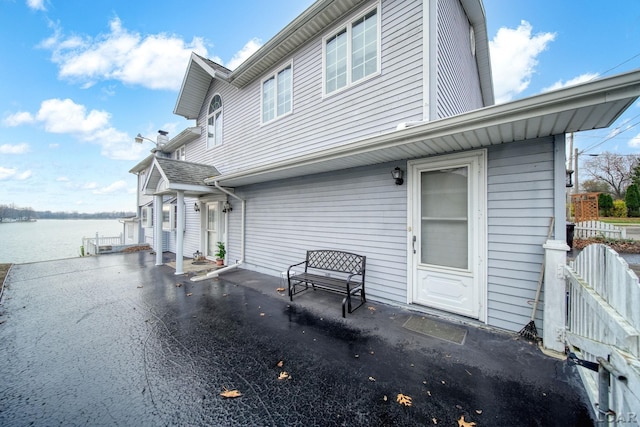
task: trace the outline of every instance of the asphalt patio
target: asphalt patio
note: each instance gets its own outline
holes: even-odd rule
[[[7,277],[0,307],[0,425],[96,425],[347,426],[588,426],[593,424],[576,368],[548,355],[517,335],[450,321],[401,307],[370,302],[342,320],[340,310],[341,296],[309,290],[289,302],[278,278],[242,270],[226,273],[221,278],[192,282],[189,274],[177,276],[169,265],[154,266],[155,257],[146,252],[13,265]],[[236,390],[242,396],[226,399],[220,393]]]

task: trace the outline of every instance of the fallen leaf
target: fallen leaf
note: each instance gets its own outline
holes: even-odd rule
[[[279,361],[277,364],[277,367],[282,367],[284,363],[283,361]]]
[[[260,317],[264,317],[265,315],[264,311],[263,313],[262,311],[260,314]]]
[[[176,283],[176,285],[174,286],[178,287],[182,287],[182,283]]]
[[[285,371],[282,371],[279,375],[278,379],[281,380],[287,379],[289,378],[289,374]]]
[[[286,289],[282,287],[280,287],[275,290],[278,292],[284,292]]]
[[[192,296],[192,293],[187,293],[186,295],[187,297]]]
[[[412,406],[412,398],[409,396],[399,393],[397,396],[397,402],[402,405],[407,406]]]
[[[482,414],[483,411],[481,410],[477,410],[475,411],[478,415]]]
[[[242,394],[237,390],[229,390],[223,387],[224,391],[220,393],[221,396],[227,398],[236,398],[242,396]]]
[[[370,306],[367,308],[371,311],[376,311],[376,308],[372,306]]]
[[[443,379],[441,382],[444,386],[445,382]]]
[[[386,402],[388,399],[386,395],[384,395],[383,400]]]
[[[466,422],[464,418],[464,415],[462,415],[458,421],[458,427],[471,427],[476,426],[476,423],[474,422]]]
[[[370,376],[368,379],[370,380],[368,381],[374,382],[376,381],[374,377]]]
[[[432,420],[433,424],[437,424],[438,422],[436,418],[432,418]]]
[[[427,395],[431,397],[431,392],[429,391],[427,391]]]

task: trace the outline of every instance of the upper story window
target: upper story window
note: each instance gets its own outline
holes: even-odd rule
[[[213,96],[213,97],[209,106],[207,120],[207,148],[211,148],[215,146],[222,145],[222,113],[223,109],[221,96],[217,94]]]
[[[379,73],[380,65],[380,26],[378,6],[343,27],[324,40],[324,80],[325,94],[329,94],[341,89],[375,74]]]
[[[292,67],[290,63],[262,82],[262,124],[291,112],[292,108]]]
[[[184,145],[175,150],[174,155],[174,159],[184,161],[186,160],[185,151],[185,147]]]

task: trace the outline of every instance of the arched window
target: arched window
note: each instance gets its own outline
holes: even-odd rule
[[[207,129],[208,134],[207,139],[207,148],[211,148],[215,146],[222,145],[222,100],[219,94],[213,95],[213,97],[209,106],[208,114]]]

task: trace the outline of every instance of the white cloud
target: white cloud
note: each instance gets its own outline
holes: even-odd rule
[[[262,45],[261,40],[255,38],[248,41],[242,49],[234,55],[232,59],[225,66],[231,70],[233,70],[259,49]]]
[[[635,148],[640,147],[640,134],[638,134],[629,141],[628,145],[631,147]]]
[[[99,195],[106,194],[117,193],[125,191],[127,187],[127,183],[123,180],[121,180],[113,183],[107,186],[93,191],[93,194]]]
[[[587,82],[596,79],[600,75],[597,73],[586,73],[564,82],[561,80],[557,81],[552,85],[548,87],[543,89],[542,92],[546,92],[559,89],[570,86],[572,86]]]
[[[26,180],[32,176],[32,171],[28,170],[20,172],[15,168],[5,168],[0,166],[0,180]]]
[[[14,145],[8,144],[6,144],[0,145],[0,154],[23,154],[29,152],[29,145],[26,143],[23,143]]]
[[[102,147],[101,154],[109,159],[128,160],[137,160],[146,148],[133,143],[131,136],[112,127],[110,123],[111,116],[109,112],[98,110],[88,110],[84,105],[78,104],[70,99],[50,99],[42,102],[39,111],[33,115],[29,113],[19,113],[34,117],[34,123],[41,123],[47,132],[61,134],[70,134],[82,141],[96,144]],[[58,148],[58,144],[52,144],[49,148]]]
[[[500,28],[494,38],[489,42],[496,103],[506,102],[511,100],[527,88],[538,63],[537,56],[546,49],[549,43],[555,39],[555,33],[541,33],[532,35],[532,25],[523,20],[518,28],[514,29],[504,27]]]
[[[49,148],[54,149],[60,148],[58,147],[61,146],[57,143],[51,143],[50,145],[49,143]]]
[[[26,3],[29,8],[33,10],[36,10],[45,11],[46,9],[44,5],[44,0],[27,0]]]
[[[35,119],[30,113],[26,112],[17,112],[17,113],[7,116],[3,121],[4,124],[9,127],[15,127],[20,125],[34,123]]]
[[[90,87],[99,81],[110,80],[117,80],[129,85],[139,85],[153,89],[179,90],[186,67],[192,51],[204,56],[208,55],[203,38],[196,37],[189,43],[175,35],[159,34],[144,36],[138,33],[126,31],[118,17],[110,21],[110,32],[93,37],[64,36],[57,28],[51,37],[41,42],[40,46],[52,51],[52,61],[59,66],[59,77],[77,82],[85,87]]]
[[[62,176],[56,179],[57,182],[68,182],[71,180],[68,177]]]
[[[84,189],[94,189],[98,188],[98,184],[95,182],[90,182],[85,184],[81,187]]]

